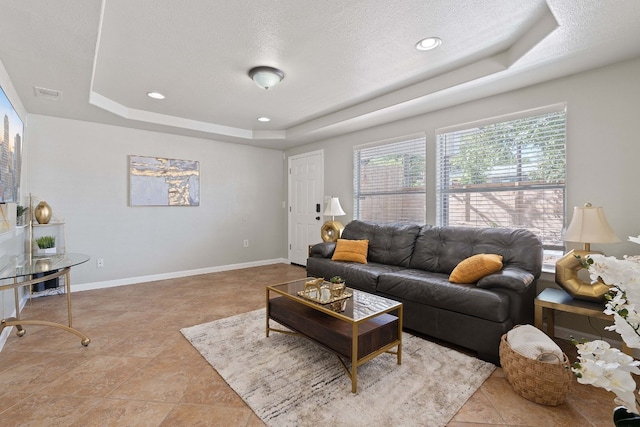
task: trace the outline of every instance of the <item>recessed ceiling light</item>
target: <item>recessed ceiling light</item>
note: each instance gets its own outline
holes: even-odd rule
[[[436,48],[440,46],[442,42],[441,38],[435,37],[429,37],[421,40],[415,45],[416,49],[423,51],[431,50]]]
[[[148,96],[151,98],[161,100],[161,99],[165,99],[165,96],[162,94],[158,92],[148,92],[147,95]]]
[[[271,119],[267,117],[258,117],[257,120],[261,122],[269,122]]]

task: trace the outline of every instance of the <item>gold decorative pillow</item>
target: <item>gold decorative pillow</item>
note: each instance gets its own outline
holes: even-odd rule
[[[493,254],[477,254],[463,260],[455,267],[450,276],[449,281],[453,283],[475,283],[480,279],[490,274],[500,271],[503,266],[502,261],[503,257],[501,255]]]
[[[332,257],[332,261],[348,261],[367,264],[368,240],[354,240],[338,239],[334,253]]]

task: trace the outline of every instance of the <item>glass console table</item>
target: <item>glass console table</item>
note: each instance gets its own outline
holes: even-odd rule
[[[0,291],[14,289],[16,316],[0,320],[0,334],[7,326],[16,326],[17,330],[16,334],[20,337],[26,333],[22,325],[41,325],[55,327],[72,333],[80,337],[82,346],[88,346],[91,339],[73,327],[72,322],[72,315],[70,281],[70,271],[71,267],[87,262],[90,258],[88,255],[67,253],[52,256],[27,258],[22,261],[17,260],[4,267],[0,272],[0,280],[13,280],[14,283],[0,284]],[[68,325],[43,320],[31,319],[20,319],[18,288],[29,286],[59,277],[64,276],[68,315]]]

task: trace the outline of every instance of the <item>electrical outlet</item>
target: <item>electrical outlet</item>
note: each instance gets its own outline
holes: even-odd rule
[[[247,239],[245,239],[243,243],[243,245],[245,248],[249,247],[249,240]]]
[[[104,259],[100,258],[99,257],[96,261],[96,264],[98,268],[103,268],[104,266]]]

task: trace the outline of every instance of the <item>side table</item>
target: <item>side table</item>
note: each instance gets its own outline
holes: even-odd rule
[[[604,304],[590,301],[575,299],[562,289],[546,288],[537,296],[534,303],[535,307],[535,325],[538,329],[543,330],[543,317],[546,308],[547,320],[546,334],[554,339],[555,321],[555,311],[570,313],[611,321],[613,320],[613,316],[604,313]],[[629,355],[629,350],[624,344],[623,351]]]
[[[15,326],[17,330],[16,335],[21,337],[26,333],[22,325],[39,325],[55,327],[67,331],[80,337],[82,346],[88,346],[91,339],[87,336],[73,327],[72,315],[70,279],[70,271],[71,267],[84,263],[90,259],[88,255],[67,253],[45,257],[30,257],[19,262],[15,261],[0,271],[0,280],[11,279],[12,283],[0,284],[0,291],[13,289],[16,316],[0,320],[0,333],[7,327]],[[19,297],[18,288],[34,285],[64,275],[68,317],[68,326],[64,324],[45,320],[32,319],[26,320],[20,317]],[[40,273],[50,273],[49,275],[38,277]]]

